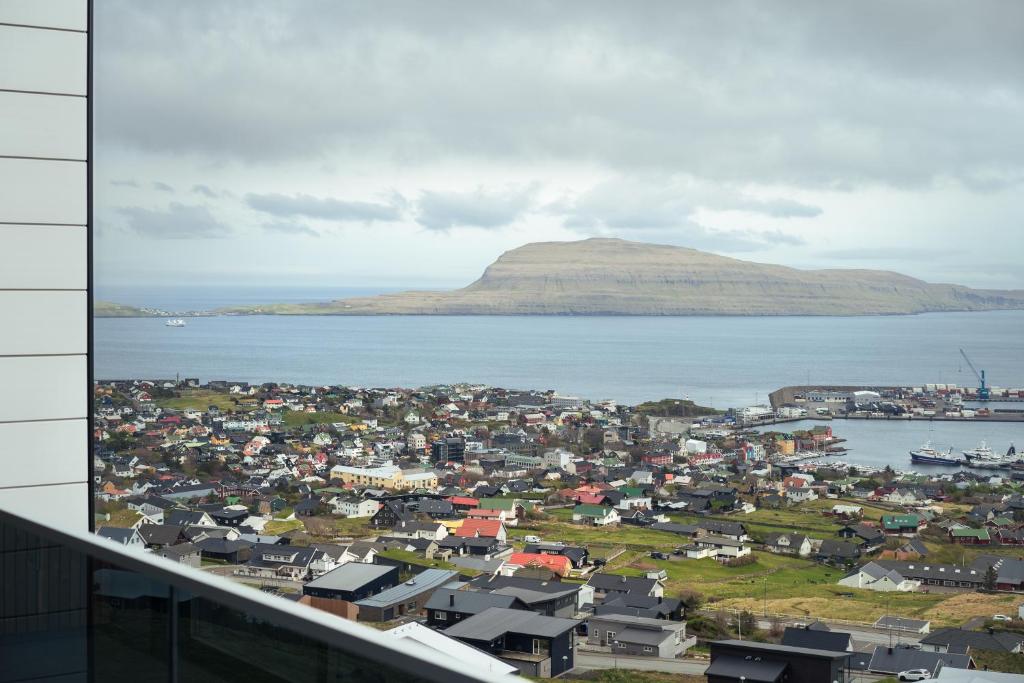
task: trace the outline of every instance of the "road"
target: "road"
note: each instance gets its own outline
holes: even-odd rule
[[[702,675],[710,663],[700,660],[668,659],[641,657],[614,656],[609,654],[577,651],[575,655],[575,671],[582,671],[611,669],[615,668],[646,671],[655,671],[679,674]],[[848,683],[873,683],[885,677],[881,675],[862,672],[851,672]]]
[[[625,669],[697,675],[702,675],[708,665],[708,661],[703,661],[646,657],[615,656],[610,654],[577,651],[575,655],[575,670],[601,670],[617,668]]]

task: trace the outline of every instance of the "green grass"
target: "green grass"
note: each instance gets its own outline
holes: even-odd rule
[[[360,422],[360,420],[341,413],[333,412],[308,413],[299,411],[288,410],[282,413],[282,419],[285,426],[290,427],[297,427],[315,424],[327,424],[339,422],[351,423]]]
[[[133,510],[125,509],[110,511],[110,520],[97,520],[96,525],[99,528],[105,527],[128,528],[132,527],[143,515]]]
[[[372,534],[376,535],[378,532],[369,526],[369,518],[338,518],[333,520],[334,526],[339,536],[350,536],[354,537],[367,536]]]
[[[264,527],[262,533],[266,535],[279,535],[288,531],[305,528],[300,520],[276,520],[267,523]]]
[[[474,570],[463,569],[445,561],[437,560],[429,560],[413,552],[394,549],[396,550],[387,550],[378,554],[379,556],[395,560],[414,565],[432,568],[445,569],[458,571],[465,574],[474,574],[479,573]]]
[[[233,397],[226,393],[207,390],[189,390],[182,391],[180,396],[175,398],[158,398],[153,401],[161,407],[176,410],[192,409],[206,411],[212,405],[216,406],[222,411],[236,411],[247,410],[238,406]]]
[[[975,661],[979,670],[987,668],[993,671],[1020,674],[1024,674],[1024,655],[1012,653],[987,650],[978,650],[972,649],[971,654]]]

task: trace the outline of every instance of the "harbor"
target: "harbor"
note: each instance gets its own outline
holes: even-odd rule
[[[1024,444],[1024,427],[1010,422],[899,420],[874,419],[870,420],[844,420],[841,425],[835,427],[837,435],[845,440],[842,445],[847,449],[839,454],[842,460],[850,465],[880,469],[888,465],[896,470],[935,474],[970,468],[963,466],[936,465],[911,462],[910,452],[921,448],[922,444],[931,443],[936,450],[944,452],[951,448],[956,456],[985,442],[995,453],[1004,454],[1012,444]],[[767,425],[755,427],[756,432],[808,430],[823,423],[819,420],[792,420],[782,425]],[[827,454],[817,454],[820,459]]]

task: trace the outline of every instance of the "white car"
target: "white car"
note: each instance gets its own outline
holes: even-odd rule
[[[931,673],[926,669],[920,668],[918,669],[911,669],[899,673],[897,677],[899,681],[919,681],[931,679]]]
[[[994,621],[1007,622],[1012,621],[1012,618],[1006,615],[1002,614],[993,615],[992,620]]]
[[[537,543],[541,542],[540,537],[533,535],[528,535],[524,537],[524,541],[528,543]]]

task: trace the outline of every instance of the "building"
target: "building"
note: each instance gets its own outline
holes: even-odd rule
[[[603,614],[593,616],[587,620],[587,644],[608,647],[610,651],[620,655],[671,658],[681,655],[697,641],[694,637],[686,638],[686,623],[619,614]]]
[[[725,640],[710,642],[711,662],[705,674],[709,683],[740,683],[746,681],[765,683],[774,683],[785,681],[789,683],[821,683],[829,681],[846,681],[845,670],[849,653],[738,640]]]
[[[465,460],[466,442],[464,438],[460,437],[447,437],[431,443],[431,460],[436,463],[455,462],[462,462]]]
[[[377,594],[399,583],[399,567],[350,562],[334,569],[306,584],[303,588],[303,595],[314,597],[355,602]]]
[[[442,586],[455,580],[458,575],[455,571],[439,569],[427,569],[405,582],[369,597],[357,601],[359,620],[373,622],[390,621],[400,617],[418,614],[422,612],[434,592]]]
[[[892,591],[903,592],[913,591],[920,587],[921,581],[906,578],[895,569],[888,569],[875,562],[869,562],[838,581],[838,585],[855,588],[886,592]]]
[[[358,518],[373,517],[377,512],[380,507],[380,503],[375,500],[367,498],[360,498],[352,496],[335,496],[328,501],[334,514],[342,515],[349,518]]]
[[[353,484],[361,487],[378,488],[393,490],[410,490],[418,488],[436,489],[438,484],[436,473],[430,471],[422,472],[404,471],[394,465],[370,468],[365,468],[337,465],[330,470],[331,478],[341,480],[347,484]]]
[[[770,533],[765,535],[764,542],[765,549],[771,552],[780,554],[795,555],[802,557],[806,557],[810,555],[812,550],[810,539],[806,536],[801,534],[779,533]]]
[[[504,662],[516,666],[523,675],[548,678],[560,675],[574,667],[575,630],[580,621],[539,615],[529,611],[500,608],[488,609],[445,630],[445,634],[496,656]]]
[[[980,650],[987,650],[1012,653],[1021,653],[1024,649],[1024,636],[1010,631],[975,631],[958,628],[941,628],[922,638],[920,642],[924,649],[935,652],[968,652]]]
[[[423,626],[416,622],[409,622],[388,630],[385,634],[413,644],[425,647],[440,657],[459,662],[475,670],[491,676],[500,677],[518,674],[518,668],[503,662],[499,659],[437,631]]]
[[[3,464],[0,468],[0,507],[53,527],[85,533],[91,526],[90,388],[91,244],[91,137],[87,123],[92,104],[88,58],[91,38],[86,0],[70,0],[58,3],[0,2],[0,160],[0,308],[4,322],[0,328],[0,374],[4,385],[0,400],[0,440],[4,445]]]
[[[514,595],[476,590],[461,590],[453,588],[443,587],[434,591],[426,603],[427,623],[432,628],[445,628],[493,607],[509,609],[528,609],[527,605]]]
[[[604,526],[620,523],[620,517],[617,510],[609,506],[599,505],[580,504],[575,506],[572,512],[572,521],[592,526]]]

